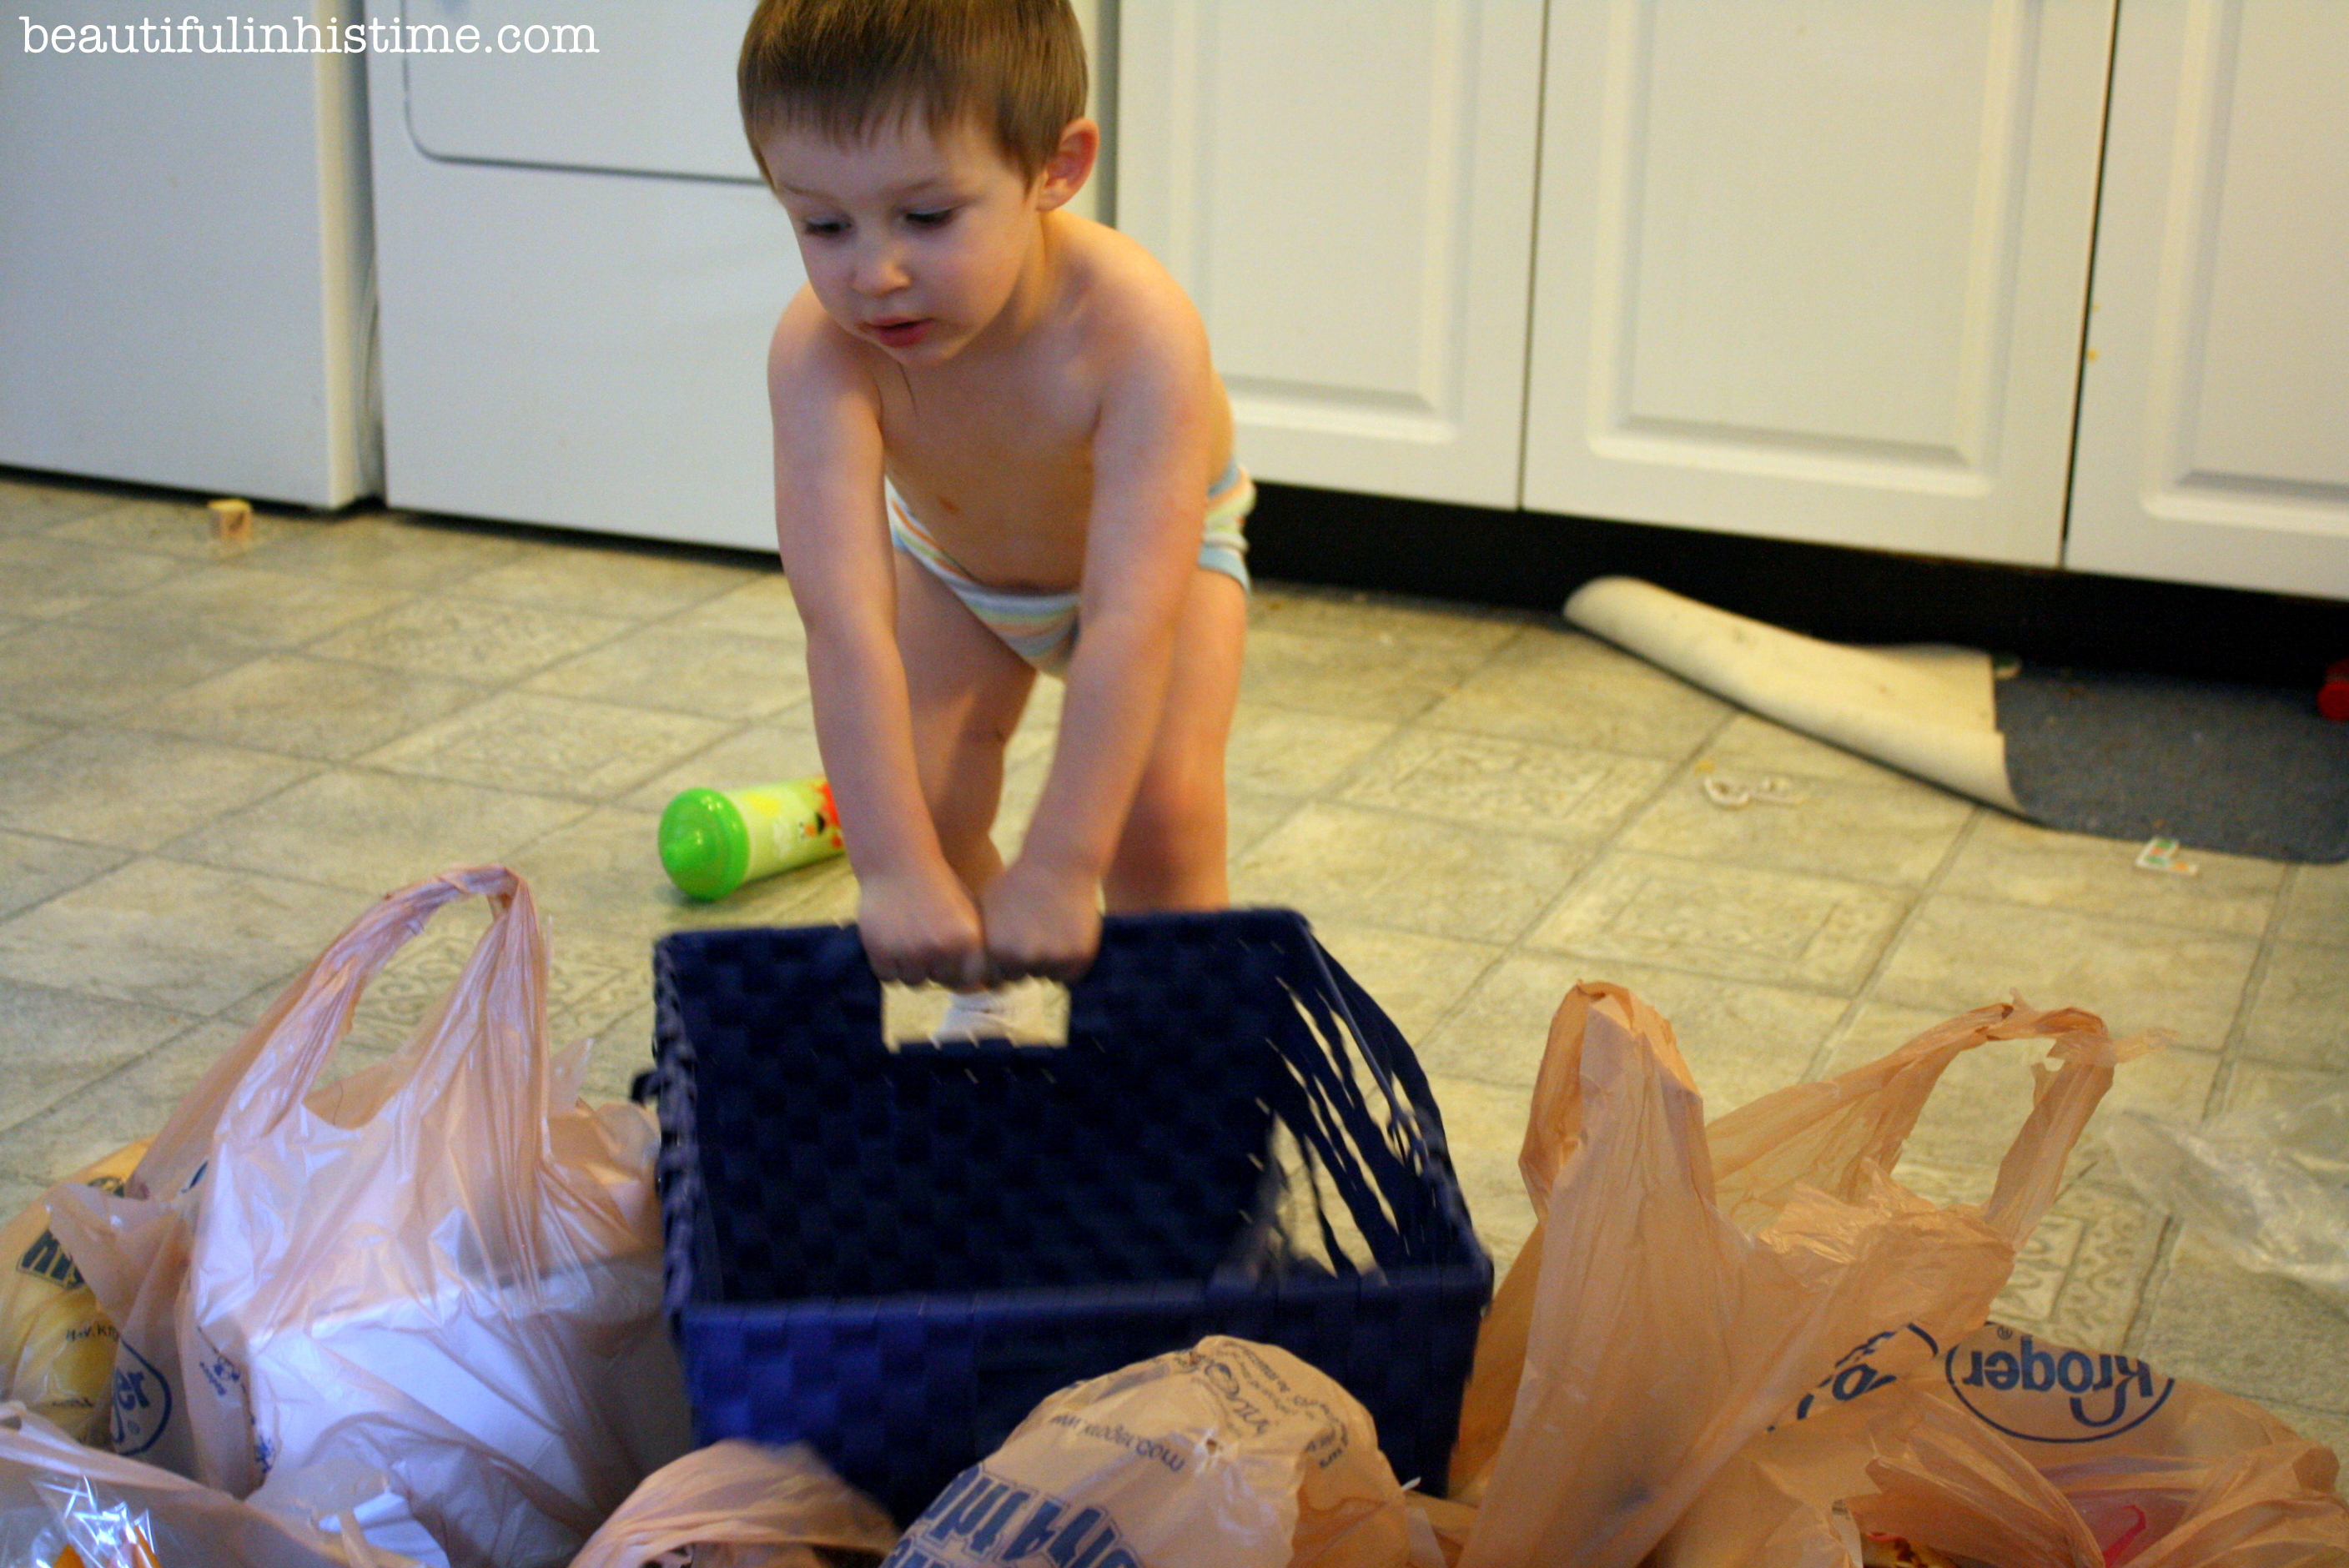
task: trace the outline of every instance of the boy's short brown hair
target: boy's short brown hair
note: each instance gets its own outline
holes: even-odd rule
[[[738,62],[738,94],[746,133],[764,173],[761,139],[778,126],[811,127],[843,143],[858,139],[892,117],[918,111],[935,136],[967,116],[993,136],[1003,155],[1030,180],[1044,168],[1068,124],[1083,113],[1088,82],[1081,33],[1068,0],[761,0],[748,27]]]

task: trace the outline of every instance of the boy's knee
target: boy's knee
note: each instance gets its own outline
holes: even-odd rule
[[[1221,907],[1227,900],[1225,824],[1220,810],[1195,805],[1186,810],[1149,812],[1130,818],[1105,889],[1109,906],[1114,913]]]
[[[982,715],[967,714],[933,727],[926,738],[917,738],[917,748],[930,759],[927,768],[936,790],[952,789],[957,781],[975,773],[983,777],[999,769],[1017,720],[1006,720]]]
[[[1138,837],[1176,844],[1222,823],[1223,798],[1220,777],[1205,766],[1154,767],[1140,784],[1128,822]]]
[[[1193,882],[1205,867],[1220,868],[1226,847],[1226,811],[1220,779],[1195,769],[1187,777],[1155,769],[1137,794],[1123,833],[1119,860],[1129,879],[1171,887]]]

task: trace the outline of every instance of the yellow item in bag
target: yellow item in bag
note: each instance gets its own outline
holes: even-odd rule
[[[108,1448],[110,1391],[118,1335],[51,1229],[46,1195],[0,1230],[0,1398],[16,1399],[83,1444]],[[149,1145],[142,1140],[70,1177],[70,1181],[118,1193]]]

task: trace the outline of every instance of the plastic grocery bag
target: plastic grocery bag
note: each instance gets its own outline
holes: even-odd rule
[[[78,1441],[103,1447],[108,1439],[112,1371],[118,1336],[78,1268],[50,1228],[48,1198],[45,1193],[0,1232],[0,1399],[15,1400]],[[149,1145],[141,1140],[69,1177],[69,1183],[119,1192]]]
[[[16,1403],[0,1404],[0,1562],[11,1568],[57,1568],[78,1562],[84,1568],[419,1568],[409,1557],[377,1549],[357,1529],[326,1534],[149,1465],[89,1449]]]
[[[1418,1522],[1377,1443],[1370,1414],[1335,1381],[1284,1349],[1226,1336],[1209,1336],[1195,1346],[1069,1387],[1042,1402],[989,1458],[962,1473],[911,1526],[887,1561],[891,1568],[968,1568],[1049,1562],[1119,1568],[1442,1568],[1433,1535]]]
[[[1841,1568],[1857,1561],[1857,1537],[1910,1542],[1963,1561],[2066,1568],[2236,1568],[2349,1562],[2349,1510],[2334,1493],[2335,1457],[2251,1404],[2117,1355],[2083,1351],[1992,1324],[1960,1342],[1915,1377],[1882,1380],[1854,1400],[1827,1406],[1754,1439],[1720,1473],[1653,1556],[1654,1568]]]
[[[705,1568],[821,1568],[848,1561],[876,1562],[896,1542],[898,1531],[884,1511],[838,1478],[810,1445],[778,1448],[730,1439],[688,1454],[649,1476],[590,1539],[571,1568],[640,1568],[652,1563]]]
[[[2136,1111],[2117,1117],[2105,1134],[2127,1181],[2151,1203],[2177,1213],[2244,1269],[2285,1276],[2329,1295],[2336,1305],[2349,1306],[2349,1090],[2339,1089],[2280,1106],[2250,1105],[2228,1111],[2195,1130]]]
[[[543,940],[527,888],[507,869],[463,868],[388,895],[336,939],[179,1106],[120,1197],[61,1188],[52,1222],[122,1335],[115,1366],[116,1446],[242,1497],[267,1479],[281,1488],[318,1469],[355,1465],[388,1475],[459,1568],[563,1563],[640,1480],[687,1447],[683,1384],[659,1320],[659,1227],[650,1171],[657,1136],[642,1109],[577,1103],[578,1062],[552,1060],[545,1034]],[[395,1057],[321,1088],[316,1082],[367,982],[439,908],[473,895],[490,899],[492,920],[453,987]]]
[[[1767,1096],[1704,1127],[1701,1101],[1666,1021],[1619,986],[1585,984],[1568,994],[1553,1023],[1520,1163],[1540,1219],[1486,1316],[1454,1454],[1452,1494],[1479,1503],[1464,1568],[1571,1565],[1625,1568],[1641,1560],[1743,1443],[1806,1399],[1850,1398],[1876,1379],[1898,1377],[1981,1324],[2011,1271],[2016,1249],[2054,1197],[2065,1157],[2122,1059],[2144,1047],[2112,1041],[2092,1014],[1994,1006],[1950,1020],[1873,1064]],[[1930,1089],[1955,1056],[1993,1039],[2048,1037],[2057,1068],[2036,1068],[2035,1104],[2002,1165],[1989,1205],[1940,1207],[1899,1187],[1889,1173]]]

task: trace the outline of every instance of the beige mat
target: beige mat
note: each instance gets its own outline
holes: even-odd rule
[[[2009,811],[2019,811],[1997,723],[1993,670],[1987,653],[1946,645],[1861,648],[1823,642],[1700,603],[1634,578],[1609,577],[1588,582],[1566,602],[1568,620],[1741,707],[1847,749]]]

